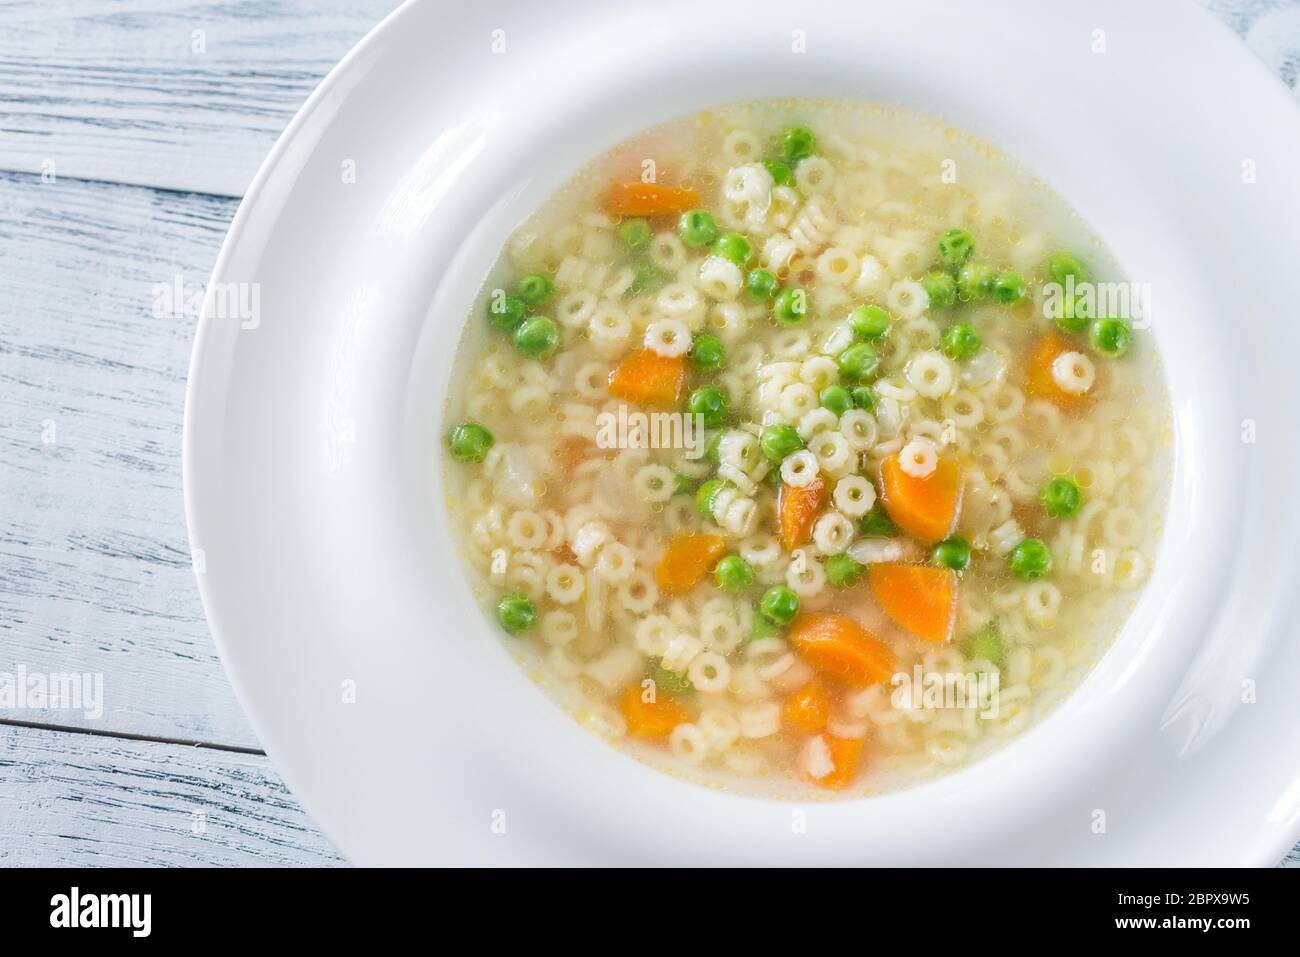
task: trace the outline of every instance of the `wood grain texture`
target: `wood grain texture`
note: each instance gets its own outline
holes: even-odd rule
[[[194,316],[154,316],[154,285],[205,279],[236,203],[228,199],[68,180],[47,184],[29,174],[0,173],[0,439],[0,630],[2,670],[91,672],[104,675],[105,714],[93,720],[78,712],[0,712],[0,716],[95,726],[139,734],[256,746],[256,741],[230,691],[203,618],[189,557],[179,473],[184,391]]]
[[[5,0],[0,5],[0,169],[38,173],[52,161],[57,175],[240,197],[277,136],[320,79],[362,35],[399,4],[396,0],[237,0]]]
[[[1293,0],[1201,0],[1210,12],[1240,35],[1252,51],[1290,88],[1300,96],[1300,4]]]
[[[0,866],[332,866],[345,863],[296,804],[264,756],[0,726]]]

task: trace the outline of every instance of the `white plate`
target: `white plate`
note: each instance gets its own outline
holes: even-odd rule
[[[1224,29],[1191,4],[748,1],[744,8],[695,2],[417,3],[403,6],[363,41],[317,90],[263,165],[232,226],[212,282],[259,284],[261,322],[249,329],[209,308],[200,325],[189,382],[184,457],[188,516],[205,606],[226,667],[269,755],[307,809],[353,862],[530,863],[1274,864],[1296,838],[1300,815],[1300,645],[1296,641],[1297,470],[1295,223],[1300,221],[1300,120],[1286,91]],[[816,93],[902,103],[980,134],[1038,172],[1091,222],[1132,278],[1153,284],[1155,334],[1165,359],[1176,420],[1176,461],[1168,526],[1153,579],[1129,625],[1088,681],[1049,719],[993,757],[937,782],[877,799],[796,806],[714,792],[647,769],[585,733],[530,683],[471,601],[450,541],[436,466],[451,351],[477,286],[511,228],[581,163],[648,124],[714,103]],[[792,833],[793,811],[807,811],[806,833]],[[1243,420],[1253,420],[1259,440],[1243,443]]]

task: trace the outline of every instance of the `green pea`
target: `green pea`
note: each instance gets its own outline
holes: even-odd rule
[[[698,512],[704,517],[713,520],[713,509],[717,496],[726,487],[726,483],[717,479],[711,479],[701,484],[697,490],[695,499]]]
[[[749,241],[741,234],[737,232],[729,232],[718,237],[711,247],[713,253],[734,263],[743,269],[747,267],[753,257],[753,248]]]
[[[877,503],[859,520],[859,528],[862,535],[868,537],[893,537],[898,534],[898,530],[881,505]]]
[[[694,496],[698,488],[698,483],[693,479],[682,473],[678,472],[674,474],[674,496],[685,494]]]
[[[781,148],[783,159],[792,164],[803,158],[813,155],[816,149],[816,137],[807,127],[795,126],[784,130],[781,135]]]
[[[841,588],[850,587],[858,581],[863,571],[863,566],[847,554],[836,554],[827,559],[824,567],[827,579],[834,587]]]
[[[687,409],[690,413],[703,416],[703,423],[706,428],[715,428],[720,426],[725,419],[727,412],[727,400],[725,394],[719,389],[715,387],[703,387],[693,391],[688,400]]]
[[[1118,318],[1102,318],[1094,321],[1089,328],[1089,340],[1093,348],[1098,352],[1111,357],[1122,357],[1128,350],[1132,341],[1132,331],[1127,322]]]
[[[974,243],[971,236],[967,231],[957,228],[952,228],[945,231],[941,236],[937,245],[940,261],[951,270],[956,270],[970,258],[974,249]]]
[[[779,637],[781,633],[780,628],[766,617],[761,611],[760,606],[756,604],[753,608],[753,612],[750,633],[750,640],[759,640],[767,638]]]
[[[543,305],[551,298],[554,292],[554,285],[550,279],[540,274],[532,274],[521,279],[518,288],[519,298],[531,306]]]
[[[775,157],[770,157],[762,160],[762,164],[772,177],[775,185],[793,185],[795,180],[791,165],[783,159]]]
[[[729,555],[720,560],[715,570],[715,579],[718,586],[725,591],[736,592],[742,592],[749,588],[754,580],[755,574],[753,569],[744,559],[737,555]]]
[[[837,358],[837,362],[840,374],[843,378],[851,383],[857,383],[870,377],[876,370],[879,364],[879,359],[873,348],[865,342],[857,342],[845,349]]]
[[[804,290],[797,288],[787,288],[780,291],[774,303],[773,314],[777,321],[786,326],[797,326],[803,323],[807,313],[807,296]]]
[[[797,431],[791,426],[784,424],[774,424],[764,427],[760,436],[760,446],[764,454],[771,462],[779,464],[789,455],[804,448],[805,443]]]
[[[1075,255],[1067,251],[1058,251],[1048,258],[1045,265],[1045,270],[1050,279],[1063,287],[1067,285],[1067,279],[1072,277],[1075,285],[1087,281],[1087,269]]]
[[[1036,580],[1049,572],[1052,566],[1052,557],[1046,544],[1039,538],[1026,538],[1017,545],[1008,556],[1008,566],[1015,576],[1026,582]]]
[[[838,416],[842,415],[854,406],[853,398],[849,390],[839,385],[832,385],[822,390],[819,397],[821,406]]]
[[[1002,272],[995,277],[990,288],[990,292],[993,299],[1002,304],[1013,304],[1022,300],[1028,293],[1028,285],[1022,276],[1014,272]]]
[[[498,619],[505,630],[513,635],[528,631],[535,625],[538,615],[536,607],[533,602],[521,593],[511,593],[502,597],[497,605]]]
[[[653,679],[656,687],[671,694],[680,694],[690,691],[693,687],[692,683],[686,675],[658,666],[655,671]]]
[[[1058,328],[1069,333],[1076,333],[1084,330],[1089,325],[1091,318],[1091,307],[1088,301],[1076,292],[1070,296],[1062,295],[1055,309],[1056,314],[1053,318]]]
[[[958,298],[964,302],[982,300],[988,293],[993,281],[993,274],[989,267],[981,263],[968,263],[959,270],[956,281]]]
[[[753,270],[748,274],[746,288],[751,297],[758,300],[764,300],[774,298],[777,294],[780,287],[779,280],[775,273],[768,269],[759,267]]]
[[[1067,518],[1076,514],[1083,502],[1083,491],[1075,481],[1067,477],[1059,476],[1051,479],[1040,489],[1040,500],[1048,516],[1052,518]]]
[[[963,571],[970,563],[970,548],[965,539],[958,536],[953,536],[937,544],[933,551],[933,558],[936,563],[957,572]]]
[[[720,464],[720,443],[725,431],[726,430],[719,429],[709,434],[704,457],[715,465]]]
[[[469,463],[477,463],[483,461],[495,440],[491,433],[484,427],[474,422],[467,422],[455,427],[451,432],[448,439],[450,454],[458,461]]]
[[[526,357],[540,360],[548,358],[555,352],[559,342],[559,327],[551,318],[535,316],[528,319],[518,327],[514,335],[515,347]]]
[[[855,407],[874,413],[879,399],[878,395],[872,387],[864,385],[860,385],[851,390],[851,394]]]
[[[636,218],[626,220],[619,225],[619,236],[627,247],[634,250],[640,249],[648,245],[653,237],[653,231],[647,219]]]
[[[789,587],[775,586],[768,589],[762,597],[759,607],[762,616],[774,623],[780,625],[787,624],[797,615],[799,607],[799,598]]]
[[[876,340],[886,335],[891,327],[891,318],[887,310],[875,305],[865,305],[853,310],[849,317],[849,324],[855,337],[861,340]]]
[[[522,298],[495,293],[490,296],[488,311],[488,318],[491,325],[503,331],[512,332],[525,320],[527,312],[527,305]]]
[[[629,290],[633,295],[654,289],[663,284],[663,277],[658,268],[654,263],[648,260],[638,260],[633,266],[634,278]]]
[[[720,339],[708,334],[701,334],[694,338],[689,355],[698,367],[704,372],[715,372],[721,368],[725,361],[725,348]]]
[[[975,328],[967,323],[958,322],[951,325],[944,331],[941,341],[941,346],[945,354],[951,358],[958,361],[967,359],[975,355],[981,347],[982,340]]]
[[[706,246],[714,242],[718,235],[717,225],[714,218],[707,210],[697,209],[684,213],[679,220],[678,227],[679,236],[686,246],[696,248]]]
[[[995,622],[991,622],[963,640],[960,647],[963,653],[969,660],[985,660],[1001,670],[1005,661],[1005,645]]]
[[[932,271],[923,278],[921,283],[926,292],[932,307],[944,307],[953,305],[957,298],[957,283],[953,276],[945,272],[937,271]]]

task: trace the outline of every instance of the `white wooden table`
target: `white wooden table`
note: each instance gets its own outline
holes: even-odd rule
[[[0,674],[88,673],[103,677],[102,715],[85,708],[0,707],[0,865],[335,865],[342,860],[281,784],[235,701],[209,637],[194,583],[183,516],[180,468],[183,398],[194,320],[156,316],[155,285],[205,281],[240,196],[281,129],[329,67],[398,2],[388,0],[0,0]],[[1211,5],[1293,89],[1300,71],[1300,0],[1211,0]],[[1300,865],[1300,847],[1287,860]]]

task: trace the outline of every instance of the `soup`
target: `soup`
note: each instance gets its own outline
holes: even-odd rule
[[[1166,494],[1172,428],[1162,373],[1145,327],[1150,297],[1122,277],[1079,218],[1030,175],[976,139],[905,111],[839,100],[753,103],[681,119],[649,131],[588,165],[517,231],[483,287],[458,350],[445,455],[449,510],[472,584],[519,660],[582,723],[644,761],[704,783],[772,794],[871,794],[903,786],[976,759],[1030,726],[1079,683],[1117,633],[1151,567]]]

